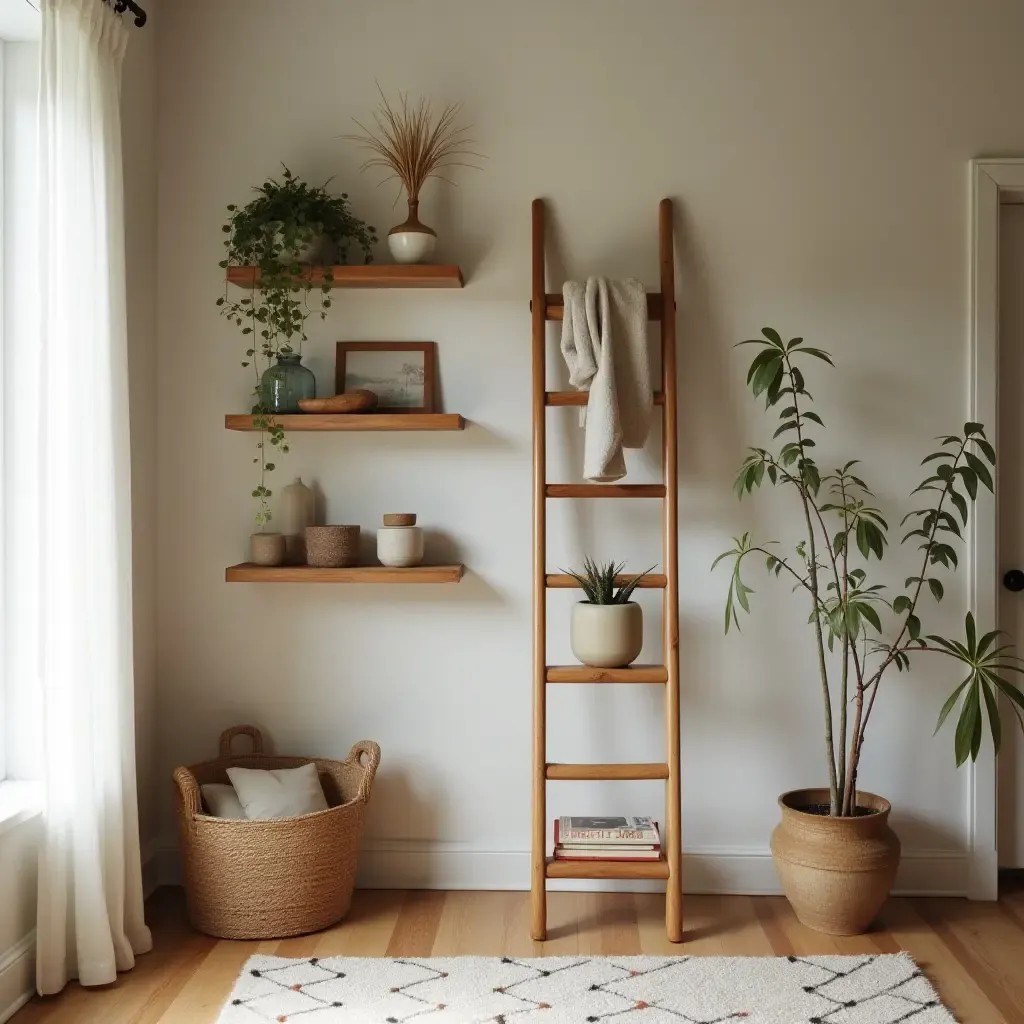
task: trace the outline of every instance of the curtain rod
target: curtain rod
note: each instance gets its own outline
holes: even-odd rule
[[[135,26],[140,27],[145,25],[148,17],[146,11],[132,0],[103,0],[101,1],[112,5],[116,13],[123,14],[126,10],[130,10],[135,16]],[[33,0],[26,0],[27,3],[37,11],[40,10],[38,3]]]

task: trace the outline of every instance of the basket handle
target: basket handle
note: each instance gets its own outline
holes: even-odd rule
[[[356,763],[365,771],[360,784],[357,798],[365,802],[369,799],[370,789],[380,762],[381,753],[379,745],[375,742],[366,740],[354,743],[348,755],[348,760]]]
[[[190,770],[184,767],[177,767],[173,773],[173,778],[179,789],[187,816],[191,818],[202,812],[201,793],[195,777]]]
[[[227,729],[222,732],[219,742],[221,759],[230,758],[232,754],[232,744],[235,737],[239,735],[248,735],[252,741],[252,753],[256,755],[263,754],[263,737],[261,732],[257,727],[249,725],[239,725]]]

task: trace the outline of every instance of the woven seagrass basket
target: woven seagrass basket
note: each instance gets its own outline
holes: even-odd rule
[[[365,808],[380,759],[380,747],[372,741],[354,743],[346,761],[263,755],[263,736],[256,727],[241,725],[225,730],[220,737],[220,758],[174,770],[181,853],[189,919],[195,928],[209,935],[233,939],[263,939],[280,938],[318,931],[337,923],[350,909]],[[237,820],[213,817],[205,812],[199,786],[210,783],[229,783],[226,768],[276,769],[297,767],[315,762],[329,809],[290,818],[269,820]],[[252,737],[252,754],[233,755],[232,742],[238,734]]]

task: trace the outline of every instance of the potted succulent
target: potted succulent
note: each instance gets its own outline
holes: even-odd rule
[[[995,453],[980,423],[965,423],[962,433],[943,436],[940,448],[923,459],[929,474],[913,493],[923,495],[924,506],[905,515],[901,544],[917,547],[920,566],[898,589],[871,580],[869,573],[887,552],[889,527],[854,460],[823,474],[814,460],[814,433],[825,425],[812,409],[801,366],[812,360],[834,365],[828,353],[796,338],[784,342],[777,331],[765,327],[762,338],[739,343],[759,348],[746,377],[753,394],[779,413],[778,451],[753,447],[740,469],[734,488],[740,498],[767,482],[794,497],[803,536],[790,555],[745,533],[714,564],[731,559],[732,571],[725,608],[725,629],[738,624],[739,611],[749,612],[750,590],[740,572],[750,555],[763,560],[769,575],[791,584],[806,599],[823,707],[827,786],[790,792],[781,796],[782,821],[772,836],[772,853],[782,886],[801,922],[832,934],[855,934],[868,928],[893,884],[900,855],[899,841],[887,823],[891,806],[885,798],[858,790],[858,774],[868,728],[883,681],[925,655],[959,661],[965,676],[940,709],[936,733],[959,703],[954,749],[957,766],[979,755],[986,720],[998,754],[1001,725],[998,701],[1005,697],[1024,727],[1024,694],[1010,679],[1023,668],[996,631],[980,635],[972,615],[967,613],[963,640],[925,633],[921,620],[928,602],[941,600],[945,591],[938,572],[957,569],[956,539],[960,538],[979,488],[992,490]]]
[[[628,580],[619,576],[625,564],[612,562],[599,565],[587,556],[582,572],[564,570],[578,583],[587,598],[573,606],[570,628],[570,639],[573,653],[582,663],[590,666],[615,668],[627,666],[639,656],[643,642],[643,622],[641,606],[629,600],[634,590],[653,567]]]
[[[324,186],[310,186],[285,167],[280,180],[270,179],[255,189],[257,197],[243,207],[231,204],[224,227],[226,255],[219,265],[254,267],[252,287],[241,298],[233,299],[228,291],[216,301],[222,315],[241,331],[247,346],[242,366],[254,372],[254,412],[260,432],[255,463],[260,467],[260,483],[251,493],[258,502],[256,522],[262,528],[271,518],[266,474],[276,468],[267,451],[288,452],[284,429],[274,419],[274,414],[299,413],[299,399],[315,397],[315,380],[310,370],[301,365],[301,347],[306,338],[305,325],[312,311],[308,300],[314,289],[319,299],[319,314],[322,320],[331,306],[332,266],[325,266],[316,280],[308,273],[306,263],[319,258],[345,264],[350,246],[357,247],[365,263],[371,263],[376,231],[351,213],[347,194],[331,195]]]

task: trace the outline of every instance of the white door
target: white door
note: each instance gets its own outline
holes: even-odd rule
[[[1024,204],[1006,204],[1000,209],[1000,319],[998,467],[998,518],[999,570],[1003,581],[999,602],[1000,627],[1019,643],[1024,654],[1024,228]],[[1004,745],[1000,760],[998,788],[1000,868],[1024,868],[1024,738],[1008,704],[1004,704],[1002,717]],[[1024,676],[1014,680],[1020,685]]]

